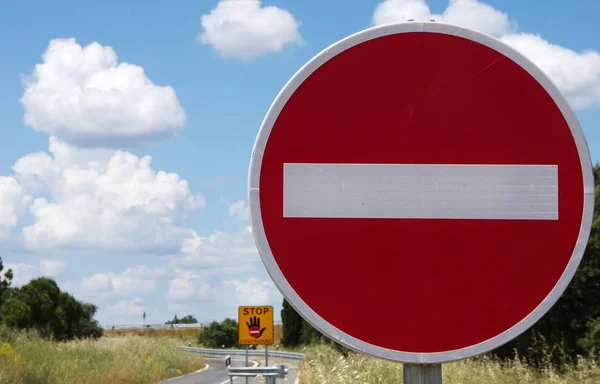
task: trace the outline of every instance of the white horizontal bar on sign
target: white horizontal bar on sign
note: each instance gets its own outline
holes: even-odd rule
[[[338,164],[284,163],[284,177],[283,216],[291,218],[352,218],[445,219],[513,219],[558,220],[558,167],[554,165],[451,165],[429,164]]]

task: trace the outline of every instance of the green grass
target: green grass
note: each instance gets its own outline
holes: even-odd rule
[[[576,364],[569,367],[561,374],[548,365],[539,373],[518,360],[502,363],[497,360],[487,357],[478,357],[451,363],[443,364],[443,384],[596,384],[600,383],[600,367],[595,360],[580,358]],[[306,352],[306,358],[301,365],[301,384],[374,384],[397,383],[402,381],[402,364],[382,360],[351,352],[346,358],[327,345],[317,345],[308,348]]]
[[[171,339],[149,338],[130,336],[114,341],[96,341],[88,340],[59,343],[43,340],[33,333],[21,332],[17,333],[0,328],[0,384],[128,384],[148,384],[196,371],[204,367],[204,362],[196,356],[190,355],[177,348],[177,342]]]

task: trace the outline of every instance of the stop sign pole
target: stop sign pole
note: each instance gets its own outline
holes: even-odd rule
[[[253,149],[249,175],[249,197],[252,231],[261,257],[273,281],[293,308],[316,329],[339,343],[360,352],[405,364],[404,383],[441,383],[441,364],[485,353],[507,343],[532,326],[553,306],[573,278],[587,245],[594,209],[594,180],[588,147],[576,116],[560,91],[536,65],[502,41],[473,30],[445,23],[412,22],[369,28],[333,44],[305,64],[281,90],[265,116]]]

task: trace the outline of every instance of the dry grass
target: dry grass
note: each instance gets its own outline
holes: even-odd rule
[[[186,344],[190,342],[194,344],[197,343],[201,330],[196,328],[184,328],[180,329],[154,329],[122,330],[108,330],[104,331],[105,337],[111,337],[118,338],[134,336],[140,337],[159,338],[166,338],[178,341],[180,343]]]
[[[196,371],[204,366],[203,361],[178,349],[172,339],[148,338],[128,336],[116,341],[77,341],[65,343],[57,343],[44,340],[31,333],[14,333],[0,328],[0,384],[11,384],[141,384],[156,383],[163,380]]]
[[[155,338],[167,338],[172,339],[182,344],[193,343],[191,344],[196,346],[202,329],[194,328],[182,328],[176,329],[156,329],[120,330],[106,330],[104,333],[106,337],[112,337],[119,338],[129,336],[135,336]],[[274,345],[280,345],[283,334],[283,328],[281,324],[274,325]]]
[[[580,359],[577,364],[568,368],[564,373],[560,374],[549,365],[539,373],[535,371],[518,360],[503,364],[497,360],[486,357],[479,357],[443,365],[443,383],[449,384],[600,384],[600,368],[597,362],[591,359]],[[301,364],[301,384],[380,384],[402,382],[402,364],[390,362],[355,353],[351,353],[345,358],[327,345],[319,345],[308,348],[305,361]]]

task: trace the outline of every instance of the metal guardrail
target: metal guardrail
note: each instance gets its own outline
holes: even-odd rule
[[[199,348],[194,347],[180,346],[180,347],[188,352],[201,354],[208,357],[217,357],[238,356],[244,357],[246,354],[246,350],[213,349]],[[269,350],[268,354],[270,358],[278,358],[288,360],[300,361],[305,358],[304,354],[291,352],[273,351]],[[265,353],[264,350],[248,350],[248,356],[255,357],[264,357]]]
[[[228,375],[230,378],[230,383],[233,383],[233,378],[236,377],[247,377],[245,378],[260,376],[264,377],[266,384],[276,384],[276,378],[285,378],[288,373],[288,367],[285,365],[277,365],[279,366],[261,367],[229,367],[228,370],[229,370]]]
[[[261,367],[228,367],[229,372],[228,375],[233,377],[237,376],[244,377],[254,377],[259,375],[267,377],[268,376],[282,378],[288,373],[288,367],[285,365],[277,365],[279,366]]]

